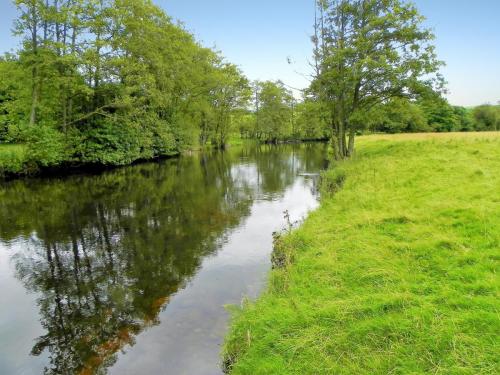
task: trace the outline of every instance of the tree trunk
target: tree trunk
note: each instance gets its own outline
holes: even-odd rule
[[[332,144],[335,160],[344,160],[348,158],[353,154],[354,146],[354,135],[355,137],[354,129],[349,128],[349,125],[348,122],[341,118],[336,121],[333,127]],[[348,128],[349,130],[349,134],[347,134]]]
[[[355,130],[354,128],[353,128],[350,129],[349,137],[349,141],[348,145],[347,156],[350,157],[353,155],[354,151]]]
[[[32,77],[32,99],[29,125],[32,126],[36,123],[36,117],[39,98],[38,64],[38,23],[37,10],[35,4],[31,10],[32,14],[31,37],[33,58]]]

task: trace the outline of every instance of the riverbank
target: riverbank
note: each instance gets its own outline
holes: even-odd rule
[[[119,164],[89,163],[70,161],[61,161],[54,165],[44,166],[35,158],[30,156],[29,147],[23,144],[0,144],[0,179],[12,179],[29,176],[38,176],[65,175],[82,172],[96,172],[146,162],[165,159],[179,156],[183,154],[190,154],[194,152],[199,152],[203,150],[214,150],[214,146],[191,146],[182,151],[161,156],[156,156],[148,159],[142,158],[136,159],[124,164]],[[251,144],[254,141],[238,138],[232,138],[227,142],[227,147],[238,147]]]
[[[9,180],[24,177],[32,177],[61,176],[70,175],[76,173],[92,173],[147,162],[152,162],[165,159],[174,158],[186,154],[188,155],[199,152],[213,151],[219,149],[214,146],[209,144],[203,146],[193,146],[187,147],[181,151],[154,157],[133,159],[129,162],[116,164],[110,163],[84,162],[65,160],[61,161],[56,164],[47,166],[42,166],[39,160],[32,156],[27,145],[21,144],[0,144],[0,179]],[[263,145],[267,145],[313,143],[327,143],[326,139],[308,139],[292,141],[280,141],[276,143],[269,143],[253,139],[247,139],[236,137],[231,137],[226,144],[225,149],[233,147],[248,147],[256,144]]]
[[[498,314],[498,268],[500,235],[500,133],[449,133],[369,136],[359,138],[356,157],[326,172],[324,176],[322,205],[318,210],[310,215],[301,228],[278,240],[278,268],[270,273],[267,291],[254,303],[244,303],[242,308],[233,308],[233,322],[225,344],[224,365],[233,374],[490,374],[500,372],[498,357],[498,333],[500,329]]]
[[[23,145],[0,145],[0,180],[11,180],[26,177],[38,177],[65,176],[80,173],[98,173],[103,171],[147,162],[151,162],[176,157],[183,153],[175,153],[168,155],[137,159],[125,164],[86,163],[70,161],[62,161],[56,165],[44,166],[40,166],[36,161],[30,160],[27,154],[27,147]],[[194,149],[186,151],[186,153],[194,152],[199,150]]]

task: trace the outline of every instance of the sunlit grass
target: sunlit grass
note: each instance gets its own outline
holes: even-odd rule
[[[325,181],[336,179],[340,170],[346,177],[343,187],[333,196],[325,192],[321,207],[308,218],[303,226],[284,239],[293,263],[284,269],[274,270],[270,276],[268,289],[255,304],[246,302],[243,310],[236,309],[226,345],[225,363],[230,366],[235,362],[232,374],[500,374],[498,263],[500,256],[500,133],[458,133],[448,134],[376,135],[359,138],[357,157],[325,173]]]

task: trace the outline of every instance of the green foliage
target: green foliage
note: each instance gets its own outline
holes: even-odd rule
[[[311,100],[306,98],[303,102],[298,103],[295,107],[293,127],[293,135],[295,139],[310,140],[328,139],[330,136],[330,128],[328,124],[328,112],[321,102]]]
[[[453,109],[456,122],[455,129],[462,131],[467,131],[478,130],[477,125],[474,121],[470,111],[463,107],[458,106],[454,106]]]
[[[226,62],[217,52],[200,46],[191,34],[175,23],[158,7],[149,0],[83,0],[63,2],[56,0],[41,1],[15,0],[19,15],[15,28],[16,34],[22,37],[23,47],[17,55],[7,55],[0,60],[0,73],[4,78],[0,84],[0,139],[30,144],[30,161],[44,167],[63,161],[58,150],[65,148],[64,161],[75,163],[126,164],[138,159],[175,154],[185,148],[209,141],[219,147],[223,146],[234,129],[235,118],[246,108],[250,93],[248,82],[237,67]],[[35,149],[48,141],[49,128],[55,138],[47,151]],[[45,127],[41,130],[25,132],[24,127]],[[28,139],[21,138],[29,133]]]
[[[365,116],[359,119],[360,123],[366,125],[374,132],[396,133],[413,132],[441,132],[464,131],[476,131],[495,130],[496,119],[500,114],[500,107],[486,105],[477,107],[472,110],[458,106],[451,106],[445,98],[435,94],[422,96],[414,102],[404,98],[395,98],[370,110]]]
[[[437,95],[431,95],[433,96],[423,98],[419,103],[426,115],[428,124],[432,130],[439,132],[448,132],[456,130],[459,130],[459,125],[457,121],[453,107],[443,98]]]
[[[372,130],[378,132],[394,133],[411,132],[420,132],[431,131],[432,129],[428,124],[427,116],[423,108],[415,103],[403,98],[394,98],[386,103],[377,107],[369,112],[366,120]]]
[[[22,145],[0,144],[0,177],[8,175],[18,174],[24,172],[24,167],[26,159],[26,148]]]
[[[487,105],[483,105],[475,108],[472,112],[473,117],[475,121],[476,129],[479,130],[495,130],[495,131],[500,129],[500,106]]]
[[[316,76],[311,86],[311,91],[330,111],[330,123],[334,136],[334,152],[336,159],[343,159],[352,155],[354,148],[354,139],[356,132],[362,129],[363,122],[359,121],[376,105],[382,104],[395,97],[412,96],[426,89],[440,89],[442,82],[439,76],[433,77],[441,64],[436,58],[432,43],[433,36],[430,31],[422,27],[423,18],[413,4],[396,0],[368,0],[364,1],[350,0],[322,0],[317,2],[321,19],[316,20],[316,31],[313,41],[315,45]]]
[[[333,195],[325,194],[320,208],[310,216],[300,228],[280,241],[288,245],[286,252],[294,260],[288,267],[274,270],[270,273],[268,290],[254,303],[247,303],[233,314],[233,321],[225,346],[224,363],[230,374],[491,374],[499,372],[497,341],[500,322],[498,315],[498,257],[500,216],[498,210],[500,175],[500,133],[450,134],[371,136],[359,138],[358,151],[352,159],[341,164],[343,172],[337,173],[337,164],[324,175],[324,187],[335,186],[339,175],[345,173],[344,187]]]
[[[48,167],[56,166],[66,159],[67,153],[65,140],[63,134],[48,126],[36,126],[27,129],[24,136],[27,142],[26,158],[27,162],[33,166]]]
[[[292,107],[295,103],[291,92],[286,88],[282,82],[263,81],[265,82],[257,82],[255,86],[256,94],[256,120],[254,133],[257,139],[267,142],[271,142],[275,143],[279,140],[290,138],[292,134]]]
[[[122,165],[129,164],[141,157],[141,133],[139,128],[127,123],[106,121],[86,131],[82,140],[81,146],[79,150],[81,160],[85,163],[93,163],[107,165]]]
[[[205,108],[204,117],[204,125],[201,136],[202,144],[210,138],[212,144],[217,147],[224,147],[230,134],[234,131],[235,124],[240,116],[244,115],[243,109],[247,106],[251,96],[251,91],[248,80],[244,77],[239,68],[234,65],[221,62],[219,68],[214,76],[209,89],[211,94],[209,106]],[[211,114],[206,111],[206,108],[212,108]]]

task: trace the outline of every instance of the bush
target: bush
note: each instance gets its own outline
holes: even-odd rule
[[[22,173],[24,170],[25,156],[24,147],[20,145],[0,145],[0,177],[5,175]]]
[[[94,163],[108,165],[126,165],[141,157],[141,150],[140,143],[141,132],[132,124],[125,124],[114,121],[104,121],[96,126],[82,132],[82,142],[79,149],[80,160],[85,163]]]
[[[55,129],[51,127],[43,125],[28,127],[25,131],[25,137],[27,145],[27,149],[26,158],[28,163],[33,166],[42,167],[47,167],[56,166],[66,159],[66,145],[64,135]]]

